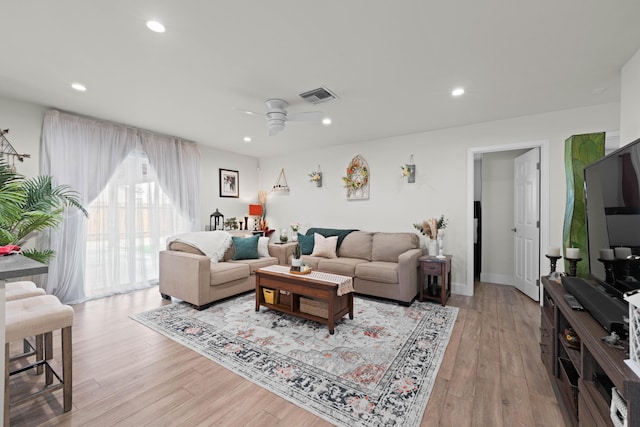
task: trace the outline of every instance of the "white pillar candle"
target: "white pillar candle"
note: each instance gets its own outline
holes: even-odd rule
[[[627,247],[616,247],[615,249],[614,247],[615,257],[617,259],[627,259],[631,254],[631,249]]]
[[[614,250],[612,249],[607,248],[603,248],[599,250],[600,258],[602,260],[613,260],[614,258]]]
[[[566,248],[565,250],[566,258],[571,259],[579,259],[580,257],[580,249],[578,248]]]
[[[550,247],[548,250],[548,255],[552,257],[559,257],[560,255],[560,248],[558,247]]]

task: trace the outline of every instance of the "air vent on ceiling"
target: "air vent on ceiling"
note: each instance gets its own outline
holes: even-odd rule
[[[308,102],[314,104],[318,104],[338,97],[330,91],[326,87],[321,87],[316,89],[299,94],[298,95]]]

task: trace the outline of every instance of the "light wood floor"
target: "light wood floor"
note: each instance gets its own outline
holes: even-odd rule
[[[143,311],[168,303],[160,298],[157,287],[76,305],[73,332],[73,409],[64,415],[60,404],[61,392],[11,408],[11,426],[144,426],[326,426],[331,424],[236,375],[190,350],[128,318],[129,314]],[[565,426],[564,422],[540,358],[539,341],[540,310],[538,304],[510,287],[479,283],[474,297],[453,296],[448,303],[461,308],[421,426]],[[30,373],[11,379],[10,388],[17,392],[30,385]],[[59,358],[59,335],[55,335],[56,357]]]

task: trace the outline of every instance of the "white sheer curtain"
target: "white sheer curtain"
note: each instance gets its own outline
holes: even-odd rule
[[[147,287],[158,282],[158,253],[165,248],[167,237],[190,230],[190,221],[162,190],[158,178],[145,153],[140,150],[135,150],[128,155],[118,168],[115,174],[101,193],[89,206],[86,265],[86,282],[85,289],[87,297],[97,297]]]
[[[59,228],[50,232],[45,245],[57,252],[50,265],[45,287],[48,293],[56,295],[64,302],[78,302],[95,296],[124,291],[154,282],[153,268],[157,271],[157,252],[167,235],[199,229],[199,151],[194,143],[141,131],[124,126],[54,111],[45,113],[41,159],[42,174],[51,175],[54,185],[67,185],[79,192],[81,201],[90,212],[91,237],[96,238],[96,227],[102,242],[87,247],[87,220],[81,213],[71,209],[65,211],[64,220]],[[103,218],[104,208],[98,215],[93,207],[108,205],[116,206],[121,200],[126,209],[139,209],[137,216],[122,216],[120,212]],[[134,255],[126,254],[122,247],[138,248]],[[134,170],[146,172],[137,177],[132,174]],[[87,251],[91,256],[87,272]],[[101,229],[114,231],[100,234]],[[122,181],[122,174],[126,175],[127,182]]]
[[[44,118],[41,152],[41,170],[42,174],[51,176],[53,185],[68,185],[78,193],[83,206],[87,206],[97,197],[127,154],[136,147],[136,131],[126,127],[54,111],[48,111]],[[84,286],[86,233],[86,219],[82,213],[74,209],[65,209],[63,222],[58,228],[49,232],[49,238],[45,245],[54,250],[56,254],[50,264],[45,286],[47,293],[56,295],[64,302],[80,301],[86,298]]]
[[[140,138],[142,149],[147,155],[150,165],[157,171],[162,171],[157,174],[162,189],[187,218],[191,219],[190,232],[200,229],[199,214],[200,207],[199,192],[200,153],[196,144],[176,138],[147,132],[140,132]]]

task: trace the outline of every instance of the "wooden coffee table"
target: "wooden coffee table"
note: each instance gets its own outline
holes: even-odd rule
[[[340,281],[345,281],[353,278],[334,274],[324,274],[296,275],[288,273],[289,268],[285,266],[272,266],[256,270],[256,305],[255,310],[259,311],[260,306],[312,320],[328,325],[330,334],[334,334],[335,322],[341,319],[344,315],[349,314],[349,318],[353,320],[353,295],[351,282],[349,282],[349,291],[342,295],[338,295],[339,284],[324,279],[334,278]],[[300,297],[306,297],[326,303],[327,311],[327,318],[300,311]],[[263,292],[264,288],[275,291],[276,300],[271,303],[266,303]],[[280,291],[288,292],[287,299],[281,298]],[[322,277],[322,281],[312,276]]]

